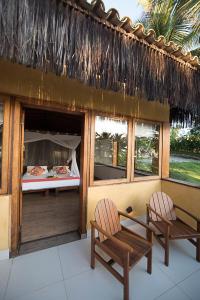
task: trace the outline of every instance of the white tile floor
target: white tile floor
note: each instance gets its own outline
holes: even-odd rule
[[[79,241],[18,257],[14,259],[0,262],[0,300],[101,300],[118,300],[123,299],[123,289],[121,284],[108,272],[98,262],[95,270],[90,270],[90,239]],[[170,267],[165,267],[163,263],[162,249],[155,243],[153,250],[153,272],[150,276],[146,271],[146,258],[142,259],[130,272],[130,300],[151,300],[155,299],[164,300],[200,300],[200,264],[195,261],[195,248],[187,241],[178,241],[171,243],[170,260]]]

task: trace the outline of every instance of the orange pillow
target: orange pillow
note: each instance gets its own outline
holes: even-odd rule
[[[37,166],[33,167],[29,172],[28,171],[29,175],[35,176],[39,176],[45,173],[45,168],[44,168],[40,166]]]
[[[67,174],[71,171],[70,170],[68,166],[57,166],[53,168],[55,169],[53,170],[55,170],[57,174]]]

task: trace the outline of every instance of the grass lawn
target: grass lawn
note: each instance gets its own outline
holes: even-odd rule
[[[176,179],[179,180],[184,181],[195,184],[200,186],[200,161],[196,161],[198,162],[174,162],[170,163],[170,178]]]

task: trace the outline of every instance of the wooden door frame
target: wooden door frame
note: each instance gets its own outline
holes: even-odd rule
[[[79,230],[81,238],[85,238],[87,234],[87,196],[88,192],[89,176],[89,171],[88,162],[89,164],[90,138],[89,130],[90,122],[90,115],[89,111],[85,110],[73,110],[67,107],[55,105],[41,106],[41,104],[30,103],[21,99],[13,99],[12,112],[12,116],[13,124],[15,124],[12,129],[12,135],[13,137],[11,142],[12,146],[12,159],[11,163],[12,167],[12,193],[11,216],[11,253],[13,257],[18,254],[20,239],[20,230],[22,209],[21,206],[21,193],[22,195],[21,186],[21,172],[23,164],[22,156],[23,140],[22,119],[24,108],[30,108],[54,111],[55,112],[60,112],[68,114],[80,114],[83,116],[82,121],[82,129],[81,156],[81,164],[80,171],[81,175],[80,194],[80,223]]]
[[[20,237],[20,217],[21,187],[21,168],[22,160],[21,162],[22,136],[21,123],[22,111],[22,107],[20,102],[12,98],[12,106],[11,115],[12,119],[11,138],[11,182],[12,186],[11,211],[11,255],[14,256],[18,254],[18,250]]]

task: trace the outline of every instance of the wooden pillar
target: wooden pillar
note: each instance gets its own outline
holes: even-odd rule
[[[87,213],[87,197],[88,193],[89,175],[89,162],[90,142],[90,130],[91,124],[90,116],[89,112],[85,112],[84,117],[82,129],[81,153],[81,167],[80,171],[81,175],[80,196],[80,226],[79,230],[80,230],[81,237],[85,237],[86,235]]]
[[[11,170],[12,168],[11,175],[12,192],[11,209],[11,249],[12,255],[18,254],[17,253],[19,243],[20,233],[20,205],[21,183],[21,166],[22,132],[22,125],[21,123],[22,111],[20,102],[13,100],[12,105],[12,117],[11,140]]]
[[[169,172],[170,154],[170,124],[168,123],[163,123],[162,138],[162,170],[161,175],[162,173],[162,178],[168,178],[169,176]]]

